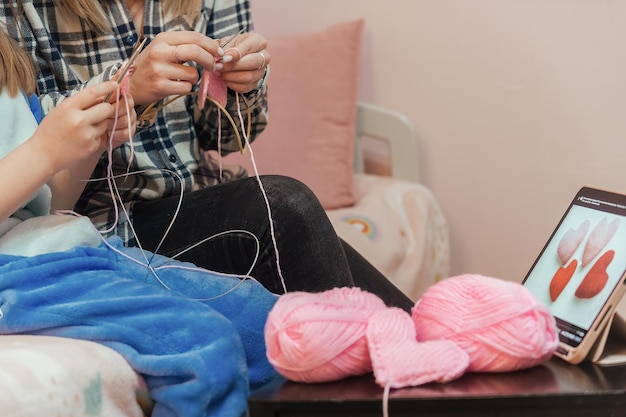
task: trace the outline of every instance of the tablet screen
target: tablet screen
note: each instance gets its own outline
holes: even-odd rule
[[[524,281],[524,285],[542,301],[556,318],[561,341],[573,347],[578,346],[593,325],[610,296],[623,279],[626,268],[626,196],[584,187],[576,196],[534,264]]]

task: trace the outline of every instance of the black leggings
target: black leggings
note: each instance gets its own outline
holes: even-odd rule
[[[278,264],[269,225],[267,207],[256,178],[241,179],[185,194],[179,213],[168,235],[157,250],[179,202],[179,197],[136,203],[132,210],[133,225],[143,248],[215,271],[245,275],[251,268],[250,275],[272,292],[281,294],[285,292],[279,272],[279,265],[287,291],[321,292],[336,287],[357,286],[366,291],[376,294],[388,305],[409,310],[415,304],[353,248],[338,237],[323,208],[308,187],[293,178],[272,175],[260,177],[268,198],[273,220],[275,238],[278,248]]]

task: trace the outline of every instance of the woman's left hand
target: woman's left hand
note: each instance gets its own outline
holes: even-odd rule
[[[221,77],[229,88],[240,93],[246,93],[257,88],[260,81],[265,74],[266,68],[270,61],[270,55],[266,49],[267,43],[266,38],[255,32],[249,32],[241,35],[232,40],[233,41],[224,47],[225,52],[220,61],[223,65],[222,69],[215,68],[215,72]],[[228,41],[231,37],[226,37],[218,42],[222,44]]]

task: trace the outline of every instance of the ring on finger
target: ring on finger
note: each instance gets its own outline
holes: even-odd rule
[[[183,61],[180,60],[178,53],[178,46],[179,45],[175,46],[175,50],[174,53],[177,64],[178,62],[179,64],[183,62]]]
[[[261,63],[256,70],[259,70],[264,68],[266,64],[266,57],[262,50],[258,52],[260,54],[262,58],[262,62]]]

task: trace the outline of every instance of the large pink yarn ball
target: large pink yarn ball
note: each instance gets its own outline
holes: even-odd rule
[[[465,274],[446,279],[429,288],[412,309],[412,316],[419,341],[446,339],[454,342],[469,354],[471,360],[467,371],[482,372],[505,372],[535,366],[549,359],[554,353],[558,344],[558,337],[555,319],[546,306],[533,294],[521,284],[480,275]]]
[[[338,380],[349,376],[364,374],[372,370],[367,341],[365,336],[369,317],[376,311],[386,307],[380,298],[359,288],[338,288],[315,294],[300,292],[287,293],[281,296],[269,314],[265,329],[266,348],[269,361],[282,376],[293,381],[314,383]]]

